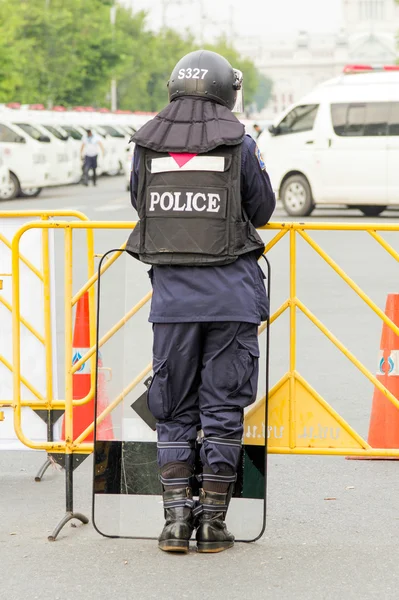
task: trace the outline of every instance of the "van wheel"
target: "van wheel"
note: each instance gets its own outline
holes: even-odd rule
[[[18,179],[14,174],[10,172],[9,177],[9,183],[5,186],[0,186],[0,200],[11,200],[18,196],[20,192],[20,185]]]
[[[388,206],[372,205],[357,206],[357,208],[366,216],[370,217],[379,216],[387,207]]]
[[[27,197],[31,198],[39,196],[42,190],[42,188],[37,188],[33,187],[31,188],[21,188],[21,190],[19,194],[20,197]]]
[[[281,188],[280,195],[283,205],[287,213],[292,216],[307,216],[311,214],[315,207],[310,186],[306,178],[302,175],[292,175],[283,184]]]

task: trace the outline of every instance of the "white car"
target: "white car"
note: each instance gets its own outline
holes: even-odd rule
[[[366,216],[378,216],[388,205],[399,205],[399,68],[395,66],[374,68],[359,66],[346,67],[343,75],[319,86],[299,102],[288,109],[257,140],[273,185],[287,213],[294,216],[305,216],[311,214],[316,205],[333,204],[359,208]]]
[[[0,114],[0,149],[3,159],[9,170],[9,184],[2,191],[1,198],[10,200],[19,195],[37,196],[43,187],[50,185],[50,168],[46,154],[43,149],[44,144],[34,139]]]
[[[9,194],[9,189],[11,184],[10,177],[10,173],[8,168],[4,162],[2,155],[0,150],[0,199],[6,198]]]

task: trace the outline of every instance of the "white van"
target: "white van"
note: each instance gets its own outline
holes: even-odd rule
[[[0,113],[0,149],[4,161],[10,172],[10,177],[8,186],[2,187],[0,198],[4,200],[10,200],[19,195],[26,196],[37,196],[43,187],[50,185],[49,166],[46,154],[43,149],[43,144],[35,140],[5,118]]]
[[[0,148],[0,200],[9,193],[10,179],[10,173],[8,168],[5,163],[3,158],[2,151]]]
[[[358,65],[346,67],[342,76],[324,83],[287,110],[257,140],[273,185],[287,213],[293,216],[309,216],[316,205],[333,204],[359,208],[366,216],[377,216],[388,206],[399,204],[399,67],[393,66],[376,68]]]
[[[54,186],[65,185],[73,182],[73,173],[72,156],[65,140],[60,139],[47,129],[40,121],[44,118],[40,111],[26,111],[20,110],[14,117],[13,124],[19,128],[30,137],[37,141],[42,145],[48,161],[50,165],[50,185]]]
[[[60,126],[55,123],[51,122],[48,124],[44,123],[42,127],[65,144],[69,162],[70,162],[68,183],[79,183],[82,175],[82,170],[80,152],[81,144],[76,142],[74,138]]]

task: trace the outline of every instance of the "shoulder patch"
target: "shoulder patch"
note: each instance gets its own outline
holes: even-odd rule
[[[256,144],[255,149],[255,155],[259,163],[261,169],[264,170],[266,169],[265,163],[263,159],[262,155],[258,146]]]

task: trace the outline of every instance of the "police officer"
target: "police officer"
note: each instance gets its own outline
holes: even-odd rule
[[[152,265],[149,274],[154,289],[149,320],[153,323],[153,377],[148,397],[149,408],[157,421],[157,446],[166,522],[159,539],[161,550],[187,552],[194,527],[198,552],[219,552],[234,545],[234,536],[226,529],[225,518],[235,481],[242,445],[244,408],[256,400],[259,356],[257,329],[259,323],[267,318],[268,306],[263,274],[257,260],[265,248],[256,229],[269,221],[275,207],[275,199],[263,160],[254,140],[245,134],[244,127],[231,112],[242,89],[242,74],[231,66],[227,60],[214,52],[199,50],[185,56],[176,64],[168,83],[170,103],[132,137],[136,144],[131,185],[132,204],[137,209],[139,221],[128,242],[127,250],[142,262]],[[200,431],[202,473],[199,502],[195,503],[192,494],[196,441]]]

